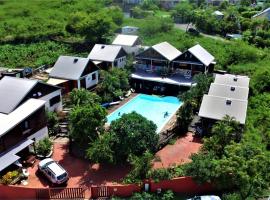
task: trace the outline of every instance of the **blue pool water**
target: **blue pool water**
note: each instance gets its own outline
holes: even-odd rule
[[[154,122],[157,126],[157,134],[161,131],[163,127],[177,110],[181,105],[183,103],[176,97],[168,96],[164,97],[160,97],[151,95],[140,94],[119,108],[109,115],[107,116],[107,120],[109,124],[114,120],[120,118],[122,114],[127,113],[131,113],[133,110],[150,120]],[[167,111],[168,115],[166,116],[165,114]]]

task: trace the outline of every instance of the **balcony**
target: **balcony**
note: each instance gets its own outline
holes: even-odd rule
[[[147,69],[148,68],[143,69],[140,67],[137,66],[135,70],[132,74],[131,76],[133,79],[137,79],[155,82],[158,82],[168,84],[191,87],[191,86],[195,85],[195,84],[191,75],[191,71],[189,70],[174,70],[169,73],[162,71]]]

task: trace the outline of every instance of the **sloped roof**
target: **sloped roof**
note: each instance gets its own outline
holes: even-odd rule
[[[100,61],[113,62],[117,57],[122,48],[121,46],[116,45],[112,45],[96,44],[93,48],[88,56],[89,59],[96,61]]]
[[[269,21],[270,19],[270,7],[258,13],[251,17],[254,17],[252,18],[259,17],[266,17]]]
[[[21,122],[29,116],[40,108],[45,105],[46,101],[37,99],[31,99],[33,98],[29,99],[24,103],[17,108],[12,112],[11,113],[6,115],[0,113],[0,136],[4,135],[6,133]]]
[[[249,87],[249,83],[250,79],[246,76],[235,75],[231,74],[223,74],[225,75],[216,74],[215,77],[214,83],[228,85],[233,86],[244,87],[248,88]]]
[[[239,123],[244,124],[245,124],[247,108],[248,103],[247,100],[228,99],[224,97],[220,97],[209,95],[204,95],[203,98],[200,108],[198,116],[216,120],[221,120],[227,115],[231,116],[229,117],[234,117]],[[227,101],[230,101],[230,104],[227,103]]]
[[[9,113],[13,111],[24,98],[30,91],[38,82],[37,80],[33,80],[18,78],[6,76],[4,76],[0,81],[0,113],[8,114]]]
[[[128,35],[121,34],[117,35],[117,36],[112,43],[112,44],[117,45],[129,46],[133,46],[136,42],[139,37],[135,35]]]
[[[215,58],[207,51],[201,46],[198,44],[188,49],[189,52],[199,60],[205,65],[207,66],[212,62],[213,62]]]
[[[87,58],[78,57],[68,56],[60,56],[57,60],[54,66],[49,75],[49,77],[53,77],[58,78],[70,80],[78,80],[83,72],[85,68],[88,64],[89,63],[89,59]]]
[[[157,44],[151,47],[155,50],[160,54],[170,61],[171,61],[180,55],[181,55],[181,52],[173,46],[167,42],[164,42]]]
[[[227,85],[212,83],[211,82],[210,88],[208,94],[214,96],[218,96],[233,99],[246,100],[248,99],[249,89],[249,88],[244,87],[240,87]]]
[[[13,111],[23,100],[38,84],[46,86],[47,86],[45,90],[49,92],[53,90],[57,90],[62,89],[56,86],[51,85],[38,80],[32,80],[24,78],[20,78],[7,76],[4,76],[0,81],[0,113],[8,114],[9,113]]]

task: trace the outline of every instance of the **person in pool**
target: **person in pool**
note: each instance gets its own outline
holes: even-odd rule
[[[168,116],[168,112],[166,111],[164,114],[164,118],[166,118]]]

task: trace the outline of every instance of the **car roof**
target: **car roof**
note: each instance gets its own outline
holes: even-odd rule
[[[39,162],[39,166],[42,167],[46,165],[48,163],[54,161],[54,160],[50,158],[45,158],[47,159],[44,159]]]
[[[56,176],[62,175],[63,173],[67,173],[66,172],[58,163],[54,162],[50,164],[47,166]]]

